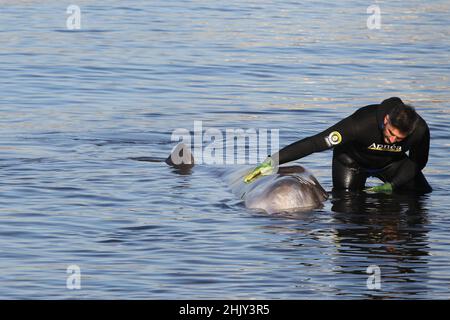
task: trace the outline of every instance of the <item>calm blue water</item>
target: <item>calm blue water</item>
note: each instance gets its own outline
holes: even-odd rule
[[[450,177],[449,173],[450,29],[448,22],[449,2],[445,0],[429,2],[345,1],[183,1],[76,1],[71,2],[81,7],[81,30],[68,31],[66,25],[68,3],[58,1],[1,1],[0,22],[0,299],[28,298],[89,299],[99,298],[202,299],[266,298],[271,299],[352,299],[357,298],[450,299]],[[216,128],[263,128],[280,130],[280,147],[324,129],[362,106],[378,102],[395,95],[414,105],[431,127],[432,141],[429,161],[425,173],[435,192],[421,197],[376,195],[331,197],[322,209],[296,216],[271,216],[246,210],[209,166],[196,166],[190,175],[181,175],[158,161],[134,161],[135,157],[166,158],[174,145],[169,138],[175,128],[193,129],[193,120],[202,120],[204,126]],[[331,152],[323,152],[299,161],[313,172],[327,191],[331,189]],[[366,8],[374,3],[380,5],[382,22],[380,30],[368,30]],[[81,270],[81,290],[69,290],[66,286],[68,265],[78,265]],[[381,290],[371,290],[366,286],[368,265],[381,267]]]

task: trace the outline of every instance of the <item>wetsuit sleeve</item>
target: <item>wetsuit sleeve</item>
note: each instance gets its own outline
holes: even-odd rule
[[[430,140],[430,132],[428,126],[427,126],[424,134],[422,139],[416,144],[412,146],[411,147],[409,153],[409,158],[417,164],[419,168],[419,170],[422,170],[426,165],[428,161],[429,152]]]
[[[410,181],[410,180],[414,178],[419,171],[417,163],[408,158],[406,158],[398,169],[397,172],[394,177],[393,177],[391,182],[393,189],[395,189]]]
[[[277,153],[272,156],[272,158],[280,157],[278,158],[279,164],[283,164],[295,160],[300,159],[313,153],[330,149],[339,144],[345,143],[356,139],[355,129],[357,124],[351,115],[324,131],[316,135],[302,139],[283,148]]]
[[[423,138],[410,147],[409,156],[404,162],[398,170],[391,183],[392,183],[394,189],[397,188],[413,179],[425,166],[427,164],[429,151],[430,139],[430,132],[427,126],[426,129],[422,137]]]

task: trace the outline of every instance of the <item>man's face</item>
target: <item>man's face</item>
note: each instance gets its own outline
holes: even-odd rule
[[[394,143],[403,141],[407,136],[407,135],[403,133],[393,126],[391,124],[389,120],[389,115],[386,115],[384,119],[384,130],[383,128],[384,141],[388,144],[392,144]]]

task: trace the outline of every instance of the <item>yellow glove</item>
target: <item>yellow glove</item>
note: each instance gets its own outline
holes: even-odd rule
[[[273,173],[274,169],[273,165],[273,161],[270,156],[263,162],[263,163],[257,166],[254,170],[244,177],[244,182],[246,183],[250,183],[260,176],[269,175]]]

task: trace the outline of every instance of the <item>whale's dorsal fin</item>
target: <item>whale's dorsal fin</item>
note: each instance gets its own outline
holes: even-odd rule
[[[188,169],[193,167],[194,165],[194,158],[191,152],[190,147],[183,143],[180,143],[174,147],[172,151],[170,156],[165,160],[165,163],[175,168],[180,169]]]

